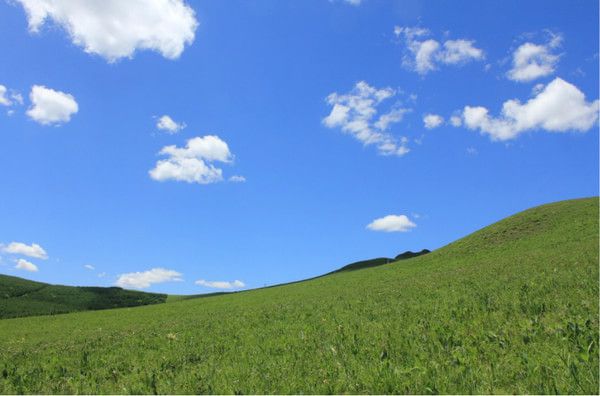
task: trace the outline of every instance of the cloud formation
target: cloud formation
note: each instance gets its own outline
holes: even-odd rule
[[[10,254],[27,256],[28,257],[36,258],[44,260],[48,259],[48,256],[45,250],[39,245],[35,243],[28,245],[24,243],[18,242],[12,242],[6,246],[0,246],[2,251],[2,252]]]
[[[126,57],[131,58],[137,50],[150,50],[158,52],[167,59],[175,59],[180,56],[186,45],[192,45],[198,23],[193,9],[181,0],[89,0],[81,1],[59,0],[17,0],[24,8],[27,14],[30,33],[38,33],[47,20],[51,20],[66,31],[74,44],[82,48],[86,53],[99,55],[111,62]]]
[[[480,106],[465,106],[463,112],[463,120],[467,128],[489,135],[493,141],[504,141],[516,138],[520,134],[527,131],[538,130],[549,132],[568,132],[573,131],[586,132],[594,126],[598,118],[599,100],[587,102],[583,93],[575,86],[559,78],[555,78],[536,95],[525,103],[521,103],[517,98],[504,102],[500,116],[496,117],[490,116],[487,108]]]
[[[60,124],[65,123],[70,121],[72,115],[78,112],[78,105],[73,96],[69,94],[51,89],[44,86],[34,85],[31,90],[30,95],[32,106],[27,110],[26,114],[35,121],[43,125]]]
[[[14,107],[19,105],[23,105],[23,96],[19,92],[12,90],[7,89],[7,87],[3,85],[0,85],[0,105],[7,107],[7,115],[11,116],[15,113]]]
[[[144,289],[149,287],[153,284],[176,281],[182,281],[182,274],[176,271],[162,268],[154,268],[147,271],[121,274],[114,285],[125,288]]]
[[[149,171],[150,177],[155,180],[160,181],[170,180],[183,181],[190,183],[207,184],[217,182],[223,180],[222,169],[216,167],[211,163],[216,162],[229,163],[233,161],[233,156],[227,144],[217,136],[213,135],[209,135],[202,137],[195,137],[187,141],[186,147],[180,148],[173,145],[164,147],[158,154],[168,156],[168,158],[157,162],[155,167]]]
[[[245,283],[239,280],[235,280],[231,282],[227,281],[208,281],[201,279],[194,282],[198,285],[211,288],[224,289],[234,289],[241,288],[245,287]]]
[[[171,117],[167,115],[162,115],[158,120],[156,126],[158,129],[166,132],[170,134],[174,134],[178,132],[186,127],[186,123],[178,123],[174,121]]]
[[[83,268],[85,268],[89,270],[95,270],[95,267],[91,265],[87,264],[83,266],[85,267]]]
[[[433,129],[438,127],[444,122],[444,118],[439,115],[435,114],[426,114],[423,118],[423,120],[425,128],[429,129]]]
[[[18,259],[16,262],[15,269],[24,270],[30,272],[38,272],[38,267],[34,264],[24,259]]]
[[[6,106],[10,106],[13,104],[12,103],[7,94],[7,89],[4,85],[0,85],[0,105]]]
[[[462,124],[462,120],[461,116],[455,115],[454,115],[450,117],[450,124],[455,127],[460,127]]]
[[[368,229],[373,231],[396,232],[406,232],[417,226],[405,215],[388,215],[381,218],[376,219],[366,226]]]
[[[229,182],[242,183],[246,182],[246,178],[243,176],[238,175],[234,175],[229,178]]]
[[[523,82],[528,82],[541,77],[547,76],[554,73],[557,64],[560,56],[552,52],[561,45],[562,40],[562,36],[552,33],[548,43],[540,45],[529,42],[523,44],[516,49],[513,54],[512,68],[507,74],[508,78],[514,81]]]
[[[330,114],[321,121],[328,128],[340,127],[342,131],[351,135],[365,145],[375,145],[380,154],[402,156],[409,152],[406,138],[397,139],[386,131],[391,125],[401,121],[403,117],[410,109],[406,108],[394,107],[386,113],[382,114],[377,117],[378,107],[383,101],[394,96],[396,92],[389,87],[380,89],[374,88],[364,81],[360,81],[348,94],[331,93],[325,100],[332,108]]]
[[[422,75],[438,69],[440,65],[459,65],[467,63],[471,61],[479,61],[485,59],[484,51],[474,46],[475,41],[463,39],[451,40],[447,40],[442,44],[438,41],[434,39],[428,38],[431,34],[428,29],[413,27],[406,27],[396,26],[394,29],[394,34],[403,40],[408,50],[403,61],[404,65]]]

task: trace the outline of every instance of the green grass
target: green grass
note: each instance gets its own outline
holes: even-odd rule
[[[160,303],[167,301],[167,295],[126,290],[116,287],[105,288],[99,287],[78,287],[55,285],[31,281],[16,277],[4,275],[0,275],[0,319],[40,315],[47,315],[89,310],[95,310],[113,308],[128,307]]]
[[[32,316],[51,315],[92,310],[96,310],[175,302],[192,299],[209,297],[237,292],[219,292],[189,295],[169,295],[126,290],[116,287],[78,287],[46,284],[17,277],[0,274],[0,319]],[[372,267],[396,261],[389,258],[378,258],[352,263],[330,273],[309,279],[292,282],[287,284],[302,282],[338,272]],[[429,253],[428,249],[417,253],[407,252],[397,256],[396,260],[412,258],[419,255]],[[276,287],[281,285],[269,286]]]
[[[599,390],[598,347],[598,198],[553,203],[515,215],[425,256],[357,271],[347,271],[304,282],[258,290],[141,307],[4,320],[0,320],[0,392],[7,393],[543,393],[597,394]]]

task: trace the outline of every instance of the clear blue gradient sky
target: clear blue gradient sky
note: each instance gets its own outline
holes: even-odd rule
[[[598,195],[598,126],[597,119],[598,79],[598,1],[387,1],[365,0],[356,5],[343,1],[211,1],[186,2],[199,24],[179,55],[169,57],[155,49],[139,49],[129,57],[109,59],[110,46],[89,54],[51,14],[35,33],[28,28],[28,14],[18,1],[0,1],[0,84],[10,105],[0,105],[0,244],[0,273],[67,285],[114,285],[122,274],[162,268],[178,272],[180,280],[152,283],[144,290],[173,293],[198,293],[216,290],[193,282],[242,280],[246,288],[296,280],[325,273],[353,261],[425,248],[436,249],[497,220],[540,203]],[[388,87],[396,94],[375,107],[379,115],[399,107],[407,112],[382,133],[411,149],[405,155],[382,155],[377,144],[367,144],[343,129],[344,123],[326,125],[333,107],[326,99],[331,93],[349,94],[360,80],[379,91]],[[233,161],[212,163],[223,173],[223,180],[205,184],[153,179],[148,172],[168,156],[157,155],[164,146],[184,147],[190,138],[214,135],[227,144]],[[79,108],[67,121],[46,123],[26,112],[34,106],[30,93],[35,84],[71,95]],[[527,127],[501,115],[503,103],[517,98],[522,106],[556,81],[569,82],[533,110],[540,119]],[[525,42],[537,45],[546,69],[520,80],[510,77],[515,53]],[[586,119],[563,120],[547,102],[560,101],[574,89],[585,95]],[[367,229],[368,223],[388,215],[404,215],[417,226],[403,232],[385,232]],[[479,51],[458,54],[464,58],[444,61],[444,42],[463,39]],[[414,54],[426,40],[435,40],[441,47],[428,59],[435,70],[423,71]],[[11,242],[41,245],[49,258],[42,259],[8,247]],[[166,133],[155,125],[162,114],[187,126],[176,133]],[[493,120],[469,119],[464,106],[485,106]],[[428,130],[422,120],[427,113],[444,117],[440,125]],[[21,258],[38,267],[37,273],[15,268]],[[404,28],[428,29],[428,33],[410,36]],[[458,128],[448,123],[452,114],[462,121]],[[243,175],[245,182],[227,181],[232,175]],[[504,129],[515,135],[503,140],[498,138]]]

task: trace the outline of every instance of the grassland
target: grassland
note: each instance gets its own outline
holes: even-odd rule
[[[598,333],[598,198],[560,202],[535,208],[504,220],[425,256],[356,271],[346,271],[304,282],[246,292],[148,306],[50,316],[0,320],[0,393],[546,393],[597,394],[599,388]]]
[[[99,287],[78,287],[55,285],[48,284],[0,274],[0,319],[40,315],[48,315],[90,310],[94,310],[145,305],[166,302],[167,295],[126,290],[116,287],[105,288]]]

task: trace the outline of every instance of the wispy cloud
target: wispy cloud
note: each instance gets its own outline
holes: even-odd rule
[[[380,89],[374,88],[362,80],[347,94],[331,93],[326,100],[332,108],[330,114],[321,121],[328,128],[340,127],[342,131],[351,135],[365,145],[375,145],[380,154],[402,156],[409,152],[406,138],[397,139],[386,131],[392,124],[400,122],[405,114],[411,110],[407,108],[395,107],[377,117],[379,110],[378,108],[383,101],[396,95],[395,91],[389,87]]]
[[[229,182],[242,183],[246,182],[246,178],[243,176],[238,175],[234,175],[229,178]]]
[[[235,280],[230,282],[228,281],[209,281],[201,279],[194,282],[198,285],[211,288],[224,289],[234,289],[241,288],[245,287],[245,283],[239,280]]]
[[[428,29],[416,27],[407,27],[395,26],[394,33],[397,37],[402,39],[407,51],[404,57],[403,63],[405,67],[415,71],[421,76],[438,69],[440,65],[459,65],[467,63],[471,61],[480,61],[485,59],[485,55],[483,50],[475,47],[475,41],[466,39],[446,40],[443,44],[436,40],[428,37],[432,35]]]
[[[562,42],[562,35],[547,32],[550,36],[546,44],[536,44],[531,42],[527,42],[519,46],[513,53],[512,67],[507,74],[508,78],[514,81],[523,82],[528,82],[554,73],[557,64],[560,56],[554,52],[559,48]]]

